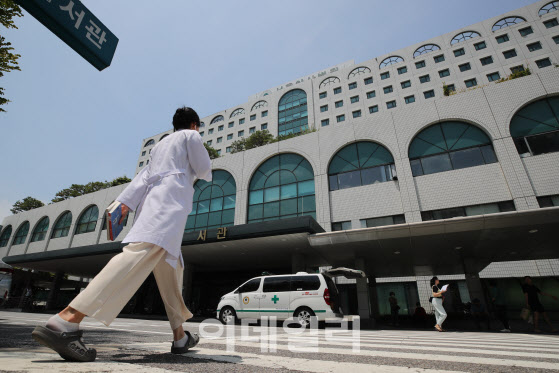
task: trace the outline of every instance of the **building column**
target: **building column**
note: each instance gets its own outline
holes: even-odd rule
[[[303,254],[297,253],[293,253],[291,256],[291,270],[293,274],[297,273],[298,272],[305,272],[306,270],[306,262],[305,257]]]
[[[60,286],[62,281],[64,277],[64,273],[60,271],[56,272],[56,273],[52,283],[52,286],[49,292],[47,299],[46,309],[48,310],[57,308],[57,300],[60,289]]]
[[[186,305],[190,307],[191,305],[192,290],[193,264],[185,262],[184,264],[184,268],[182,288],[182,294]]]
[[[472,301],[476,298],[479,299],[481,303],[485,305],[487,310],[487,301],[483,285],[479,276],[479,273],[481,269],[479,264],[472,258],[463,258],[463,264],[466,283],[470,297]]]
[[[360,318],[361,327],[372,327],[376,324],[374,318],[371,318],[371,300],[369,288],[369,285],[367,281],[367,277],[356,279],[356,285],[358,308],[358,314]],[[362,258],[355,258],[355,269],[361,270],[366,273],[366,269],[365,260]],[[373,296],[374,299],[376,303],[376,296]],[[375,288],[376,286],[376,280],[375,282]]]
[[[371,315],[373,320],[377,320],[380,316],[379,307],[376,279],[373,274],[367,274],[368,283],[369,299],[370,309]]]

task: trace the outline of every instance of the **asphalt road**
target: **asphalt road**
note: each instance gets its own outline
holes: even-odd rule
[[[170,355],[171,333],[167,322],[135,319],[118,319],[108,328],[92,319],[86,319],[83,324],[85,342],[98,350],[98,359],[93,363],[67,363],[56,354],[34,342],[30,334],[35,325],[43,324],[49,316],[40,314],[0,312],[0,372],[148,372],[152,373],[175,372],[275,372],[341,372],[345,373],[378,372],[548,372],[559,371],[559,335],[502,334],[492,333],[383,330],[379,331],[362,331],[356,336],[353,332],[328,329],[302,332],[296,329],[251,326],[245,336],[241,335],[241,326],[235,326],[228,330],[217,326],[203,326],[199,323],[184,323],[188,330],[206,335],[195,349],[183,355]]]

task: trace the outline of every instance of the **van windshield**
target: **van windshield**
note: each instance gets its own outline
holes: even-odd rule
[[[238,288],[237,292],[239,293],[254,292],[258,290],[260,286],[261,279],[260,278],[256,278],[249,281]]]

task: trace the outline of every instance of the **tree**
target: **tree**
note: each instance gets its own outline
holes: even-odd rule
[[[11,53],[14,49],[11,45],[11,43],[6,41],[4,37],[0,36],[0,78],[3,77],[5,72],[9,72],[13,70],[20,70],[17,59],[21,57],[19,54]],[[13,19],[15,17],[22,17],[23,15],[20,7],[11,0],[0,0],[0,24],[6,28],[17,28]],[[0,113],[5,111],[1,106],[6,104],[10,101],[4,97],[4,88],[0,87]]]
[[[52,199],[52,202],[60,202],[67,199],[95,192],[100,190],[119,185],[127,183],[132,180],[125,176],[120,176],[109,182],[108,181],[102,182],[90,182],[84,185],[78,184],[72,184],[70,187],[57,192],[55,198]]]
[[[257,131],[252,134],[246,139],[245,148],[246,150],[254,148],[268,144],[274,142],[274,136],[267,130],[263,130],[261,131]]]
[[[210,159],[215,159],[220,157],[217,151],[217,150],[205,143],[203,144],[208,152]]]
[[[10,211],[14,214],[24,211],[28,211],[37,208],[44,206],[44,203],[30,196],[28,196],[23,199],[23,200],[15,202],[12,209]]]
[[[237,153],[246,150],[246,140],[245,138],[241,138],[241,139],[234,141],[231,145],[231,149],[230,153]]]
[[[131,182],[132,180],[124,175],[119,177],[118,177],[108,183],[110,183],[110,187],[112,187],[127,183]]]

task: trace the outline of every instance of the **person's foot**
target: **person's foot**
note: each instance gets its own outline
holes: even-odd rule
[[[182,339],[178,341],[174,341],[172,344],[171,351],[172,354],[182,354],[187,352],[191,348],[197,345],[200,339],[199,335],[195,333],[191,334],[189,331],[185,331],[185,335]]]
[[[436,326],[435,324],[435,329],[439,331],[440,332],[442,332],[443,331],[441,327],[437,324]]]
[[[511,330],[507,328],[500,330],[500,332],[509,333],[511,332]]]
[[[83,340],[83,331],[79,330],[72,332],[60,332],[52,330],[48,327],[38,326],[32,331],[32,336],[36,341],[45,346],[50,348],[58,353],[64,360],[75,362],[91,362],[95,360],[96,356],[96,350],[86,347]]]

